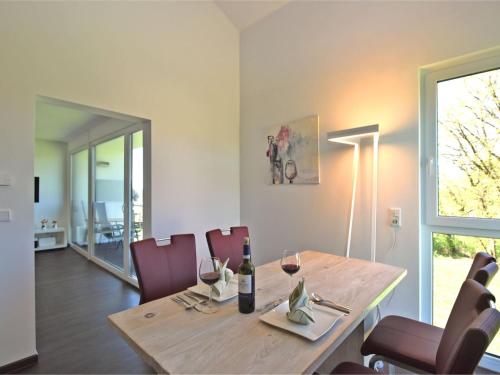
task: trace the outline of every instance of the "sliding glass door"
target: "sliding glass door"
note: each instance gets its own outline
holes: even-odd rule
[[[88,167],[89,153],[87,148],[71,155],[70,163],[71,173],[70,211],[71,241],[84,251],[88,251],[88,220],[89,192],[88,185],[89,181],[88,177],[89,165]]]
[[[93,163],[94,181],[93,218],[94,222],[93,239],[93,256],[120,270],[124,270],[124,231],[127,225],[124,219],[125,206],[125,136],[121,136],[99,144],[95,146]]]
[[[114,135],[91,143],[86,149],[71,154],[71,243],[75,249],[93,261],[120,277],[135,284],[137,280],[130,254],[130,243],[144,238],[145,234],[149,232],[149,181],[145,181],[149,174],[148,155],[145,151],[145,134],[150,134],[141,126],[133,126]]]
[[[137,241],[144,239],[144,138],[144,133],[142,130],[132,134],[131,141],[131,200],[131,208],[130,219],[131,221],[130,242]],[[134,267],[132,262],[130,260],[130,275],[134,277],[136,276]]]

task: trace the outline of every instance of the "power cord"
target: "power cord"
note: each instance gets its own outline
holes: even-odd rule
[[[387,254],[393,251],[396,246],[397,240],[397,229],[394,227],[392,227],[393,239],[393,240],[392,244],[390,248],[387,252],[386,254]]]
[[[391,247],[390,247],[386,253],[386,255],[393,251],[395,249],[397,242],[397,231],[395,227],[392,227],[392,234],[393,239]],[[377,323],[380,322],[381,318],[381,308],[379,303],[377,306]],[[385,308],[389,306],[395,293],[395,289],[393,289],[385,306]]]

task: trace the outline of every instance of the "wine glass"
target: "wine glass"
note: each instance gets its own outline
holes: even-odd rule
[[[296,179],[297,173],[298,175],[297,168],[295,161],[290,159],[290,160],[287,161],[285,165],[285,176],[289,181],[290,184],[293,184],[293,180],[295,177]]]
[[[220,279],[220,274],[218,264],[221,261],[215,257],[207,257],[202,259],[199,268],[199,276],[202,282],[209,286],[209,299],[207,304],[202,304],[198,305],[198,310],[202,312],[207,314],[211,314],[217,312],[218,308],[212,303],[212,285],[216,283]]]
[[[293,287],[293,275],[299,271],[301,264],[300,253],[297,251],[288,250],[284,250],[281,259],[281,266],[282,270],[290,276],[289,286],[291,290]]]

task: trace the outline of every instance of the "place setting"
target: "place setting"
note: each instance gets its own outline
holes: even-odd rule
[[[304,277],[300,278],[295,287],[293,275],[299,272],[301,265],[300,253],[287,250],[284,250],[280,263],[282,270],[290,276],[289,282],[290,288],[293,289],[288,299],[283,301],[279,300],[258,318],[268,324],[291,332],[312,341],[318,340],[332,328],[339,319],[350,313],[351,309],[345,306],[337,304],[335,302],[324,299],[316,293],[313,293],[309,296],[305,286],[306,281]]]
[[[218,308],[214,302],[218,303],[227,301],[238,296],[238,282],[233,271],[227,267],[229,261],[228,257],[223,263],[218,257],[206,257],[201,260],[198,274],[202,283],[188,288],[186,292],[178,294],[171,300],[182,305],[188,309],[193,309],[202,313],[209,314],[217,312]]]
[[[293,333],[312,341],[319,339],[331,329],[339,319],[351,312],[350,308],[329,300],[314,292],[309,295],[306,286],[306,279],[302,277],[295,281],[294,275],[301,270],[301,258],[299,252],[284,250],[280,262],[281,269],[289,276],[289,285],[290,295],[286,298],[278,298],[257,311],[261,314],[258,319],[267,324]],[[201,260],[198,272],[199,278],[202,283],[189,287],[186,291],[173,296],[171,300],[183,306],[188,310],[192,309],[205,314],[214,314],[220,309],[216,304],[233,299],[239,295],[239,285],[238,280],[239,276],[227,267],[229,259],[222,262],[218,257],[206,257]]]

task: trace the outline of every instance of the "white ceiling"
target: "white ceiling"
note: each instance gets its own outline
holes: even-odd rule
[[[77,132],[81,128],[105,119],[106,117],[92,113],[88,111],[81,110],[68,107],[55,105],[50,103],[41,102],[37,102],[36,109],[36,138],[39,139],[54,141],[66,141],[69,136]]]
[[[214,0],[215,3],[237,28],[241,31],[260,20],[268,16],[289,2],[291,0]]]

